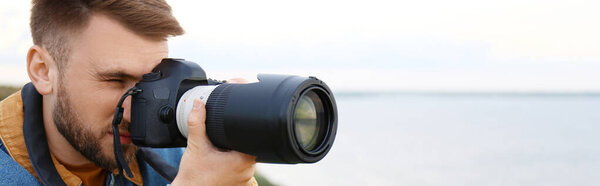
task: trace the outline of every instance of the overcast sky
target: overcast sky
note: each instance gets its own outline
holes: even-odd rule
[[[315,0],[293,1],[272,0],[242,1],[173,1],[168,1],[172,6],[175,14],[187,33],[170,41],[170,56],[198,62],[210,76],[218,78],[239,77],[251,78],[257,73],[269,73],[315,75],[331,85],[334,91],[415,90],[438,91],[600,91],[600,25],[600,2],[580,0],[559,1],[543,0],[534,1],[520,0],[487,1],[479,0],[423,0],[419,1],[381,0],[358,1],[346,0]],[[25,69],[25,54],[32,43],[28,27],[29,1],[1,1],[0,6],[0,84],[21,84],[28,81]]]

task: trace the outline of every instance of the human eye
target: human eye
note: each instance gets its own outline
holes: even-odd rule
[[[105,85],[105,86],[117,88],[119,89],[125,86],[126,82],[125,80],[117,78],[109,78],[107,79],[103,79],[102,81]]]
[[[125,82],[121,79],[106,79],[103,81],[107,82],[112,83],[121,83]]]

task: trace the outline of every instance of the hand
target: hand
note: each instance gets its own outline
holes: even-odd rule
[[[222,151],[212,145],[206,135],[205,126],[205,105],[199,100],[195,98],[193,108],[188,118],[188,132],[187,147],[180,163],[180,167],[177,176],[171,185],[255,185],[256,181],[253,177],[255,169],[256,157],[235,151]],[[237,79],[230,79],[227,83],[245,83],[245,80]]]

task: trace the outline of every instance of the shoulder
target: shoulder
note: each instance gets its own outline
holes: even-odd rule
[[[23,116],[23,104],[21,98],[21,91],[18,91],[0,102],[0,168],[0,185],[40,185],[36,178],[12,158],[7,148],[4,144],[5,139],[13,143],[10,144],[21,144],[20,141],[15,141],[14,139],[18,138],[18,131],[14,131],[21,128],[12,125],[22,124]]]
[[[144,148],[139,151],[145,151],[142,159],[138,155],[138,160],[144,181],[144,185],[165,185],[171,183],[161,176],[163,175],[172,175],[176,174],[182,156],[185,148],[157,148],[153,149],[149,148]]]
[[[0,167],[2,167],[0,170],[0,185],[41,185],[33,175],[32,175],[25,169],[8,155],[4,146],[4,144],[0,142],[0,148],[2,149],[0,152]]]
[[[161,156],[163,160],[164,160],[171,165],[175,167],[179,167],[179,163],[184,152],[184,148],[157,148],[152,150]]]

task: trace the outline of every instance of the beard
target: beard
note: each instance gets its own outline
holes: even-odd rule
[[[85,157],[96,165],[106,170],[111,171],[117,169],[116,161],[114,156],[109,156],[103,153],[103,148],[100,142],[101,138],[108,133],[112,133],[112,125],[109,125],[101,130],[101,133],[94,133],[94,131],[89,128],[84,127],[84,124],[81,119],[73,108],[68,95],[63,86],[59,83],[57,94],[57,100],[53,109],[53,120],[58,130],[76,150],[80,152]],[[120,148],[123,148],[123,155],[126,162],[129,163],[135,159],[136,146],[132,144],[122,144]],[[128,131],[129,123],[121,123],[119,126],[120,131]],[[104,149],[105,151],[109,151],[113,154],[113,146],[112,142],[109,148]]]

